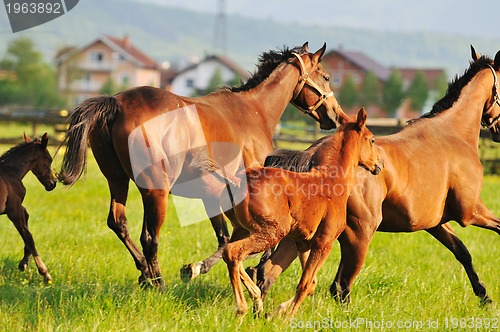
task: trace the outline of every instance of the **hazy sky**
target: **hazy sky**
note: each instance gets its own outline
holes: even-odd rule
[[[500,36],[500,0],[494,0],[357,0],[318,0],[314,1],[292,0],[225,0],[226,13],[293,23],[298,22],[305,24],[323,24],[355,28],[365,28],[390,31],[432,31],[490,37],[496,38]],[[162,4],[205,12],[216,12],[220,0],[135,0]]]

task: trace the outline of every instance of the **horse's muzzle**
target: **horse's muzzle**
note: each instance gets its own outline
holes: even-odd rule
[[[46,185],[45,186],[46,191],[53,191],[51,190],[55,189],[57,182],[58,181],[53,181],[48,184]]]
[[[336,122],[329,118],[326,119],[320,122],[320,128],[323,130],[329,130],[334,129],[338,126],[336,126]]]

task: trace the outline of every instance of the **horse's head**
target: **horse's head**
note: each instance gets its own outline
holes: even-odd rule
[[[337,121],[341,123],[346,116],[335,97],[330,85],[330,76],[323,67],[320,62],[326,50],[326,43],[319,50],[314,53],[309,53],[308,43],[306,42],[298,51],[293,53],[295,57],[293,61],[297,66],[300,72],[299,80],[293,94],[292,103],[302,111],[320,123],[320,127],[325,130],[335,128]]]
[[[32,143],[38,156],[35,160],[31,170],[32,172],[37,178],[47,191],[53,190],[56,186],[57,180],[52,170],[51,166],[52,162],[52,158],[47,148],[48,140],[48,134],[44,133],[41,140],[35,139],[34,141],[25,134],[24,137],[26,143]]]
[[[354,120],[349,118],[345,124],[344,135],[356,135],[356,137],[350,137],[345,139],[352,139],[358,142],[359,154],[358,165],[373,173],[371,174],[377,175],[384,169],[384,163],[380,151],[375,144],[375,138],[373,134],[366,126],[367,115],[365,109],[361,108]]]
[[[487,101],[484,106],[483,113],[481,119],[481,123],[483,127],[489,130],[492,136],[492,141],[500,143],[500,105],[499,82],[498,78],[500,67],[500,51],[498,51],[494,59],[493,64],[488,66],[492,74],[493,78],[493,83],[491,91],[491,97]],[[476,52],[472,46],[471,47],[472,60],[476,61],[479,59],[479,55]]]

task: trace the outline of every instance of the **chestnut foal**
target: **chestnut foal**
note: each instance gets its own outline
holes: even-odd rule
[[[294,297],[278,307],[279,314],[286,313],[290,304],[294,304],[288,315],[294,315],[304,298],[313,293],[316,285],[316,274],[330,253],[334,241],[344,229],[346,225],[346,204],[354,183],[355,169],[360,165],[374,174],[378,174],[383,166],[380,154],[374,144],[374,136],[365,126],[367,114],[362,107],[356,118],[350,118],[332,135],[322,139],[321,147],[314,157],[317,167],[309,172],[299,173],[276,168],[259,167],[249,169],[238,174],[243,183],[246,177],[247,185],[233,192],[235,196],[233,201],[241,202],[234,206],[233,231],[231,238],[223,253],[223,258],[227,265],[235,296],[238,315],[244,315],[248,310],[241,284],[242,280],[254,301],[254,312],[257,314],[263,311],[261,292],[245,271],[241,262],[249,255],[261,252],[276,245],[282,238],[287,237],[295,241],[300,251],[303,272]]]

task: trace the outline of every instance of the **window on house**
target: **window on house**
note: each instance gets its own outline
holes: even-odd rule
[[[189,88],[193,88],[194,86],[194,80],[192,79],[187,79],[186,82],[186,87]]]
[[[333,74],[332,77],[332,85],[335,87],[340,87],[341,85],[341,80],[340,75],[337,74]]]
[[[99,63],[103,62],[104,58],[104,54],[101,52],[93,52],[89,53],[89,58],[91,62],[94,62]]]

